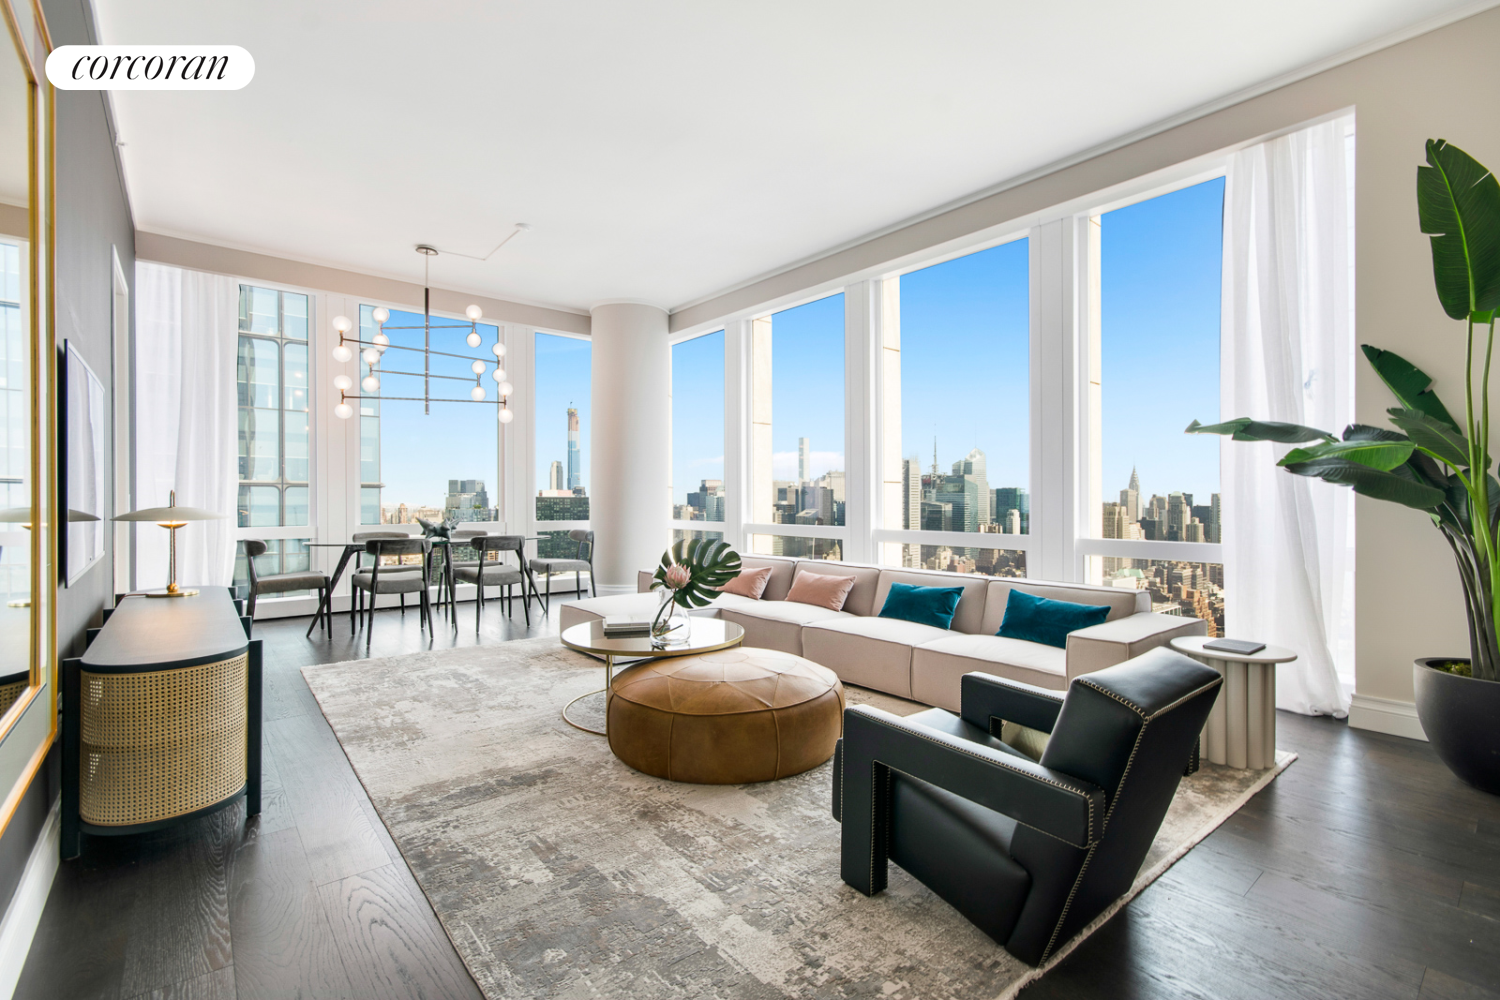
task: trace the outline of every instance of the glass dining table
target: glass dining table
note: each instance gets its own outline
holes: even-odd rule
[[[450,555],[451,548],[462,546],[466,538],[433,537],[428,539],[432,546],[427,556],[427,571],[431,574],[433,556],[439,552],[443,555],[441,570],[443,576],[438,582],[438,592],[435,607],[446,607],[448,616],[456,624],[457,620],[456,599],[456,582],[453,571],[454,562]],[[327,614],[331,622],[331,604],[334,593],[351,560],[360,553],[366,551],[366,540],[342,542],[305,542],[308,548],[341,549],[340,555],[327,588],[306,634],[310,638],[313,630],[322,615]],[[542,536],[526,536],[526,542],[539,541]],[[355,626],[351,606],[351,632]]]

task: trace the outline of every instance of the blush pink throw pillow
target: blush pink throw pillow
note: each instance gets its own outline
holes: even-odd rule
[[[836,576],[804,571],[796,576],[787,596],[786,601],[808,604],[836,611],[840,611],[857,579],[852,576]]]
[[[754,600],[759,600],[767,586],[772,572],[771,566],[758,569],[743,569],[739,575],[718,589],[724,593],[739,595]]]

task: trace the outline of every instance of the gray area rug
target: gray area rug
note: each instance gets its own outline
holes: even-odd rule
[[[603,683],[603,665],[543,637],[482,647],[309,667],[303,673],[372,800],[468,968],[487,997],[838,997],[1009,998],[1043,971],[1025,967],[910,876],[892,865],[887,892],[867,899],[839,879],[839,827],[830,814],[830,764],[782,781],[739,786],[682,785],[636,773],[613,757],[604,738],[576,731],[559,717],[563,704]],[[1131,895],[1151,881],[1295,759],[1284,753],[1268,772],[1240,771],[1208,765],[1183,784]],[[851,688],[848,699],[907,714],[926,707]],[[1092,926],[1053,959],[1061,960]]]

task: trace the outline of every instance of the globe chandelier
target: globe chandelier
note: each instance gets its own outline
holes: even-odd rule
[[[372,314],[378,329],[367,342],[352,334],[354,323],[347,316],[337,315],[332,322],[340,340],[331,352],[335,362],[346,363],[353,360],[357,349],[367,372],[359,383],[360,393],[353,393],[354,382],[348,375],[340,373],[333,378],[333,385],[341,394],[333,412],[339,419],[349,419],[356,410],[348,401],[379,393],[381,374],[417,377],[423,379],[423,395],[419,397],[378,396],[384,400],[419,401],[424,402],[424,413],[429,415],[431,402],[476,403],[498,405],[498,422],[508,425],[515,416],[508,406],[508,398],[514,391],[503,366],[506,347],[499,339],[498,325],[496,342],[490,348],[494,358],[478,357],[436,350],[431,347],[432,330],[469,329],[466,341],[471,348],[480,348],[483,339],[476,326],[483,313],[477,304],[469,304],[465,311],[468,323],[434,322],[430,312],[430,289],[428,285],[428,263],[439,251],[425,243],[414,248],[424,257],[423,323],[419,325],[386,326],[391,313],[384,307],[376,307]],[[433,356],[455,358],[470,362],[473,384],[466,399],[432,395],[432,379],[470,382],[470,377],[435,373],[430,370]],[[400,371],[381,367],[388,350],[407,351],[422,354],[422,371]],[[414,347],[391,343],[387,330],[423,330],[423,347]],[[496,399],[488,400],[484,378],[487,371],[495,384]]]

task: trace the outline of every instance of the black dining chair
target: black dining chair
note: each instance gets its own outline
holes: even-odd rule
[[[434,634],[430,602],[429,556],[431,545],[428,539],[403,535],[398,538],[376,538],[365,541],[365,553],[375,558],[369,569],[357,569],[351,578],[354,598],[363,617],[368,619],[365,623],[368,650],[372,633],[376,598],[382,594],[401,594],[404,611],[404,594],[415,593],[419,595],[419,610],[422,625]],[[414,564],[401,564],[399,560],[412,554],[421,558]],[[396,564],[381,565],[386,557],[398,560]],[[363,616],[366,595],[368,614]]]
[[[458,581],[476,584],[476,633],[479,628],[485,602],[485,588],[490,586],[503,587],[507,617],[511,614],[513,607],[512,586],[521,585],[525,621],[529,627],[529,603],[536,589],[524,552],[526,537],[518,535],[484,535],[470,538],[466,543],[475,548],[480,558],[477,562],[461,564],[454,568]],[[502,561],[504,552],[513,552],[518,559],[514,566]],[[496,554],[494,559],[487,558],[492,553]]]
[[[331,629],[331,620],[323,609],[325,595],[329,585],[329,577],[321,572],[309,571],[273,574],[262,576],[257,572],[256,559],[265,555],[269,547],[266,541],[257,539],[245,539],[243,543],[249,587],[246,615],[253,619],[258,597],[262,595],[281,594],[304,590],[314,590],[318,592],[320,610],[307,630],[307,636],[321,622]]]
[[[582,596],[581,573],[587,571],[590,575],[590,591],[592,596],[597,596],[592,561],[595,535],[592,530],[574,529],[568,532],[568,538],[578,544],[574,557],[550,557],[533,559],[530,564],[533,573],[547,574],[548,581],[544,598],[544,614],[550,614],[551,573],[575,572],[575,592]]]

